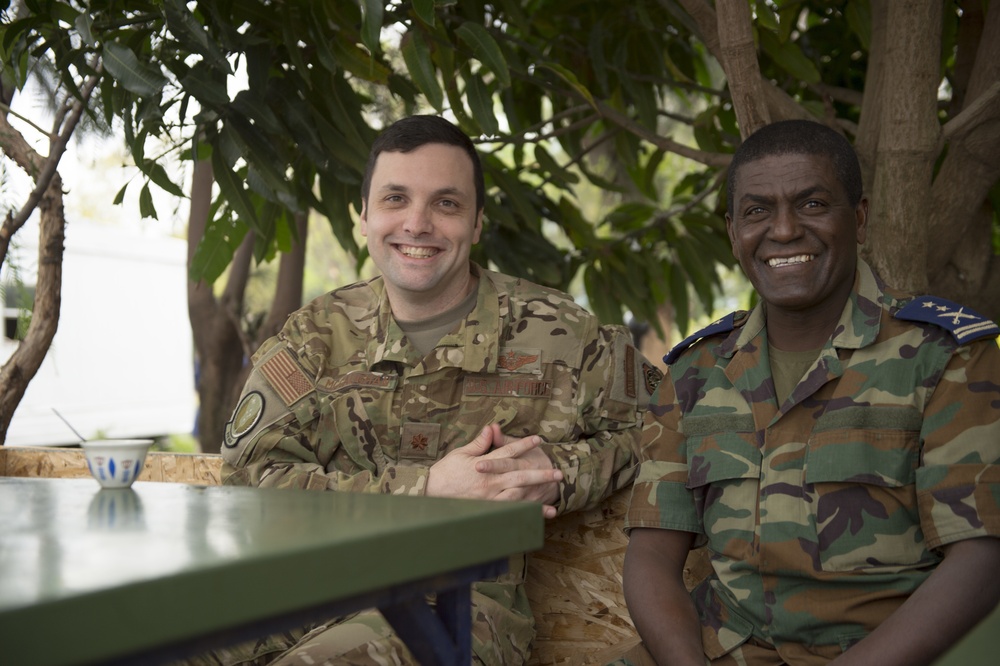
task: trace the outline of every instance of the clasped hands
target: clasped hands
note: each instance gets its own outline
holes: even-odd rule
[[[542,441],[541,437],[534,435],[522,438],[504,436],[499,425],[495,423],[483,428],[479,435],[467,445],[453,450],[432,466],[429,471],[426,494],[431,496],[510,501],[536,501],[542,503],[544,517],[555,518],[559,494],[558,483],[563,477],[562,472],[554,468],[548,456],[538,448]]]

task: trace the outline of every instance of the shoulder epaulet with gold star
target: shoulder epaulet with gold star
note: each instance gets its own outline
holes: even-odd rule
[[[980,338],[995,337],[1000,333],[1000,326],[969,308],[939,297],[923,296],[914,299],[893,315],[899,320],[923,322],[934,324],[949,331],[958,342],[963,344]]]

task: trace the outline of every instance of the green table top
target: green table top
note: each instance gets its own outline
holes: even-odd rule
[[[6,663],[82,663],[186,638],[435,575],[537,549],[544,543],[542,510],[532,504],[307,491],[275,490],[137,482],[131,490],[102,490],[92,479],[37,479],[0,477],[0,658]]]

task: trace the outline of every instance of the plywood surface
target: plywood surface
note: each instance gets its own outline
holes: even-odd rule
[[[0,447],[0,476],[28,477],[69,478],[89,477],[89,473],[82,449],[27,447]],[[147,456],[139,480],[146,481],[176,482],[203,485],[218,485],[220,481],[221,456],[205,454],[182,454],[151,451]]]

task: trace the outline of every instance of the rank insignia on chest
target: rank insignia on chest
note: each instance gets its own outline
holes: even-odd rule
[[[399,454],[399,458],[429,460],[436,460],[440,446],[440,424],[432,423],[417,423],[411,422],[402,424]]]

